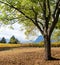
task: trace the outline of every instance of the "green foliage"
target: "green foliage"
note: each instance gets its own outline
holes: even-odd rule
[[[52,39],[57,41],[58,43],[60,40],[60,30],[58,29],[57,31],[57,29],[53,32],[52,37]]]
[[[35,31],[32,30],[36,29],[36,27],[34,25],[31,20],[29,19],[30,17],[32,20],[35,21],[35,13],[37,13],[38,15],[37,17],[38,17],[38,22],[40,20],[40,22],[43,22],[44,25],[44,18],[43,18],[43,2],[44,0],[0,0],[0,1],[3,1],[4,3],[7,3],[8,5],[2,3],[0,4],[0,9],[3,15],[0,16],[0,20],[4,21],[3,23],[5,24],[12,24],[16,22],[16,19],[19,23],[23,23],[25,27],[25,29],[28,30],[24,33],[28,35],[29,34],[32,33],[31,31],[33,31],[33,34]],[[55,0],[50,0],[50,6],[51,6],[51,14],[53,13],[54,9],[55,8],[56,2]],[[46,7],[47,8],[46,13],[47,13],[46,16],[48,16],[49,11],[48,11],[48,7]],[[57,24],[57,27],[60,27],[60,25],[59,24]],[[51,24],[52,18],[51,19],[50,22],[49,22],[50,24],[49,25]],[[14,6],[17,10],[14,9]],[[26,16],[29,17],[29,18],[26,18]],[[41,24],[38,23],[42,27]],[[7,14],[6,12],[8,12]],[[11,6],[9,7],[9,6]],[[22,13],[21,12],[22,11]],[[24,13],[22,14],[22,13]],[[12,21],[14,21],[12,22]],[[59,22],[60,23],[60,22]]]
[[[19,43],[19,42],[13,35],[10,39],[9,43],[11,44],[15,44]]]
[[[26,16],[26,15],[34,19],[34,16],[35,15],[34,12],[31,10],[32,9],[32,6],[36,12],[37,12],[41,10],[37,4],[32,2],[31,0],[18,0],[16,1],[16,0],[12,0],[10,1],[10,0],[3,0],[3,2],[6,2],[7,4],[15,6],[17,8],[23,12],[24,12]],[[1,18],[6,19],[6,17],[8,17],[8,19],[11,19],[11,18],[14,19],[17,16],[17,18],[19,18],[20,21],[21,22],[21,19],[22,19],[22,22],[23,20],[25,21],[26,19],[23,15],[19,13],[18,11],[15,11],[13,13],[7,16],[7,13],[6,12],[11,13],[14,9],[13,9],[6,5],[3,5],[3,7],[2,7],[2,4],[0,4],[1,6],[0,6],[0,10],[2,10],[3,9],[3,12],[2,13],[4,12],[5,14],[4,17]],[[15,15],[14,13],[16,13]],[[15,16],[15,17],[14,16]],[[5,17],[5,18],[4,18]],[[25,19],[25,20],[24,19]],[[28,19],[29,20],[29,19]],[[31,21],[30,21],[31,22]],[[25,24],[26,24],[26,23]]]
[[[21,11],[25,13],[25,15],[29,16],[30,17],[34,20],[34,17],[35,15],[32,9],[33,6],[34,11],[38,13],[38,18],[42,18],[41,14],[43,14],[42,8],[43,4],[42,5],[43,1],[44,0],[0,0],[2,1],[7,3],[7,4],[15,7]],[[1,10],[5,13],[6,12],[11,13],[11,12],[16,9],[11,8],[8,6],[4,4],[2,6],[2,2],[0,5],[0,10]],[[18,14],[19,12],[18,11],[14,11],[11,15],[10,13],[10,17],[8,15],[9,18],[7,19],[12,18],[13,20],[14,16],[17,17],[15,16],[20,17],[20,16],[22,17],[18,19],[23,19],[21,20],[26,19],[22,14]],[[50,1],[52,7],[52,4],[55,5],[55,0],[51,1],[53,0]],[[3,16],[7,17],[6,16],[7,13]],[[16,13],[15,15],[13,14]],[[48,11],[47,12],[48,14]],[[21,22],[21,21],[20,20],[20,22]],[[25,24],[26,24],[26,23],[25,22]]]
[[[60,29],[60,18],[56,26],[56,30],[57,28]]]
[[[6,39],[3,37],[0,41],[0,43],[6,43]]]

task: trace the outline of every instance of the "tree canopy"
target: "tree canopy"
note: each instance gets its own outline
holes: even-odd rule
[[[13,35],[10,39],[9,43],[14,44],[15,44],[19,43],[18,39],[16,39]]]
[[[43,7],[44,5],[43,5],[43,0],[36,0],[36,1],[35,0],[17,0],[17,1],[16,0],[0,0],[0,11],[1,11],[1,13],[2,13],[0,16],[0,20],[3,20],[4,22],[3,23],[5,23],[5,24],[12,24],[15,23],[17,20],[19,23],[23,23],[25,26],[28,26],[26,28],[27,30],[26,34],[28,34],[28,31],[30,34],[31,30],[33,30],[33,33],[36,27],[35,27],[36,23],[34,21],[37,20],[38,21],[38,25],[40,25],[40,29],[42,31],[43,28],[44,27],[43,9],[45,8]],[[48,17],[49,15],[53,15],[54,14],[56,15],[55,13],[57,12],[55,11],[56,2],[57,0],[53,0],[54,1],[50,0],[49,4],[46,4],[46,5],[49,5],[50,4],[50,7],[48,8],[48,6],[46,8],[48,9],[46,10],[46,17]],[[51,16],[50,21],[49,21],[49,28],[51,23],[53,19]],[[60,27],[60,25],[58,24],[57,27]],[[39,29],[39,26],[38,26],[38,29]],[[50,10],[52,10],[50,11]],[[2,14],[4,14],[2,15]],[[32,23],[32,22],[34,22]],[[54,12],[55,11],[55,12]],[[50,13],[49,13],[50,12]],[[54,12],[54,13],[53,12]],[[34,24],[33,24],[34,23]],[[34,25],[35,24],[35,25]]]
[[[3,37],[0,41],[0,43],[6,43],[6,39]]]

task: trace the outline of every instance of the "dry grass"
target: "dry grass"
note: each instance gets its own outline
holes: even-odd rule
[[[0,51],[0,65],[60,65],[60,60],[59,60],[45,61],[44,58],[44,48],[31,48],[33,47],[29,48],[30,47],[26,48],[21,48],[23,47],[19,48],[15,48],[10,50],[3,51]],[[56,58],[60,58],[60,48],[52,48],[52,56],[54,56]]]

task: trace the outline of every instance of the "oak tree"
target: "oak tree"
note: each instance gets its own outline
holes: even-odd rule
[[[9,20],[15,19],[19,19],[17,20],[23,23],[27,26],[31,25],[29,26],[32,28],[31,26],[35,25],[39,30],[43,36],[44,38],[45,53],[45,59],[48,60],[52,59],[51,54],[51,36],[54,29],[59,19],[60,9],[60,0],[0,0],[0,3],[3,3],[5,7],[6,9],[7,7],[6,12],[10,11],[9,10],[10,8],[13,12],[13,9],[15,11],[17,15],[13,17],[13,15],[11,19],[11,17],[8,17]],[[30,28],[28,27],[27,27],[28,29]]]

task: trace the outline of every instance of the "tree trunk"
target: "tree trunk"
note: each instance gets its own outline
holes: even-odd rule
[[[44,38],[44,42],[45,50],[45,59],[47,60],[51,60],[51,47],[50,36],[46,35]]]

